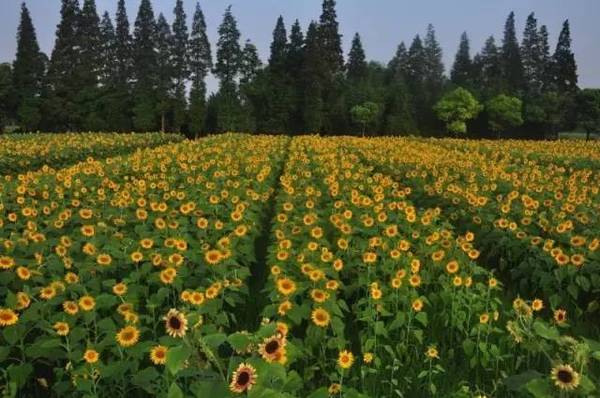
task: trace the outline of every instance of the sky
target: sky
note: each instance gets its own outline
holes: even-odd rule
[[[498,43],[501,39],[505,20],[510,11],[515,11],[519,41],[528,14],[534,11],[539,25],[546,24],[550,34],[550,43],[553,50],[564,20],[568,18],[571,24],[572,46],[578,66],[580,87],[600,87],[600,0],[373,0],[337,0],[337,11],[345,56],[347,56],[354,33],[358,32],[361,36],[367,59],[386,63],[392,58],[399,43],[403,40],[408,46],[417,33],[424,35],[428,23],[433,24],[439,41],[442,47],[447,74],[452,65],[461,33],[466,31],[470,39],[472,56],[481,49],[486,38],[494,34]],[[224,10],[230,3],[242,35],[242,43],[249,38],[257,47],[264,63],[268,58],[273,29],[278,16],[283,15],[288,32],[295,19],[299,19],[304,33],[311,19],[317,20],[321,11],[321,0],[199,0],[205,15],[214,58],[218,26],[221,22]],[[60,0],[25,0],[31,13],[41,49],[49,55],[54,44],[56,28],[60,14]],[[12,62],[14,58],[21,0],[0,0],[0,62]],[[162,12],[171,24],[175,0],[152,0],[155,15]],[[108,11],[114,21],[117,0],[96,0],[98,12]],[[126,0],[127,13],[132,27],[136,16],[140,0]],[[190,28],[196,0],[183,0]],[[208,79],[208,91],[214,91],[218,85],[213,76]]]

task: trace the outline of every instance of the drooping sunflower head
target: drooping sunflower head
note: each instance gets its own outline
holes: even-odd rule
[[[554,367],[551,372],[551,377],[557,387],[562,390],[572,390],[576,389],[579,385],[580,381],[580,376],[570,365],[566,365],[562,364]]]
[[[232,376],[232,379],[230,385],[230,389],[232,392],[240,394],[246,391],[251,390],[256,383],[257,377],[256,369],[250,365],[242,362]]]
[[[163,318],[165,321],[165,327],[168,334],[172,337],[184,337],[188,328],[187,325],[187,320],[185,316],[180,312],[175,309],[170,309],[166,316]]]

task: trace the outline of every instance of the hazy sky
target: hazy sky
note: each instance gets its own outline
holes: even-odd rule
[[[343,36],[344,54],[348,53],[351,39],[355,32],[360,32],[368,59],[387,63],[393,55],[398,44],[403,41],[409,44],[416,33],[424,34],[428,22],[433,24],[444,52],[444,59],[447,73],[452,64],[461,32],[467,31],[470,39],[472,55],[480,50],[486,38],[493,33],[497,40],[501,40],[505,18],[512,9],[516,13],[517,29],[520,39],[526,18],[531,11],[535,12],[539,24],[547,24],[553,50],[564,19],[570,19],[573,48],[578,66],[580,87],[600,87],[600,0],[364,0],[337,0],[338,19]],[[290,24],[298,17],[305,32],[310,19],[318,19],[321,9],[321,0],[200,0],[207,21],[209,37],[214,54],[218,26],[227,5],[232,4],[234,14],[238,21],[243,41],[249,38],[256,44],[263,62],[267,60],[274,26],[278,15],[283,15],[289,35]],[[56,26],[59,21],[60,0],[27,0],[42,51],[49,55],[54,43]],[[16,45],[16,35],[21,0],[0,0],[0,62],[13,61]],[[151,0],[156,16],[161,11],[171,23],[175,0]],[[114,23],[117,0],[96,0],[99,14],[109,11]],[[133,26],[140,0],[126,0],[129,23]],[[196,0],[183,0],[190,27]],[[217,84],[212,77],[208,83],[210,90],[214,90]]]

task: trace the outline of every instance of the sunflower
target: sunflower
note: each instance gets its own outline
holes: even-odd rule
[[[49,286],[42,288],[40,292],[40,298],[44,299],[45,300],[49,300],[56,296],[56,291],[52,286]]]
[[[216,250],[212,249],[214,250],[208,250],[205,254],[205,259],[207,263],[211,265],[215,265],[219,263],[222,259],[222,255],[220,251]]]
[[[232,392],[241,394],[243,392],[251,390],[256,383],[257,376],[255,368],[250,365],[242,362],[232,376],[232,379],[229,387]]]
[[[439,359],[439,354],[437,348],[434,346],[429,346],[427,350],[426,351],[426,356],[430,359]]]
[[[106,254],[99,254],[96,260],[99,265],[106,266],[110,265],[112,262],[112,258],[110,255]]]
[[[337,363],[342,369],[347,369],[351,367],[353,365],[354,361],[354,356],[351,351],[344,350],[339,353]]]
[[[311,297],[314,301],[318,303],[322,303],[328,299],[329,298],[329,294],[319,289],[313,289],[311,292]]]
[[[580,381],[580,377],[578,373],[569,365],[563,365],[556,365],[551,371],[551,377],[557,387],[562,390],[572,390],[576,389],[579,385]]]
[[[295,292],[296,288],[296,285],[294,281],[288,278],[281,278],[277,280],[277,289],[282,295],[287,296],[288,296]]]
[[[554,315],[553,316],[556,323],[560,325],[565,323],[567,318],[567,311],[563,309],[558,309],[554,311]]]
[[[83,311],[91,311],[95,306],[95,299],[88,295],[84,295],[86,296],[82,296],[79,300],[79,305]]]
[[[258,352],[262,357],[266,361],[270,363],[273,362],[280,362],[286,355],[285,347],[286,343],[286,339],[283,337],[277,336],[273,336],[265,339],[259,346]]]
[[[542,300],[540,299],[534,299],[531,306],[534,312],[535,311],[540,311],[544,308],[544,304]]]
[[[127,291],[127,285],[121,282],[114,285],[112,289],[114,294],[118,296],[120,296],[124,295]]]
[[[449,274],[453,274],[457,272],[459,269],[459,265],[457,261],[455,260],[451,261],[446,265],[446,270]]]
[[[321,308],[316,308],[318,309],[313,310],[311,316],[312,321],[318,326],[321,327],[326,327],[329,325],[330,321],[330,314],[325,310]]]
[[[287,300],[283,302],[278,306],[278,313],[279,315],[283,316],[291,309],[293,305],[292,304],[289,300]]]
[[[119,344],[124,347],[130,347],[134,345],[138,342],[140,333],[136,327],[132,326],[126,326],[119,331],[116,335],[116,339]]]
[[[18,314],[12,310],[10,309],[0,309],[0,327],[10,326],[16,324],[19,318]]]
[[[4,269],[5,270],[14,267],[15,263],[13,258],[5,256],[0,256],[0,269]]]
[[[415,312],[419,312],[422,310],[423,306],[423,301],[420,299],[415,299],[412,303],[412,308]]]
[[[68,323],[64,322],[56,322],[53,326],[53,328],[59,336],[67,336],[70,330]]]
[[[17,276],[22,280],[26,280],[30,279],[31,275],[31,271],[29,271],[29,269],[25,267],[18,267],[16,271],[17,272]]]
[[[166,316],[162,319],[165,321],[165,326],[167,333],[172,337],[183,337],[186,335],[187,327],[187,320],[183,314],[175,309],[170,309]]]
[[[156,365],[163,365],[165,364],[167,360],[167,356],[168,348],[164,346],[160,345],[153,347],[151,351],[150,352],[150,358],[152,362]]]
[[[96,350],[92,349],[87,349],[84,354],[83,358],[87,363],[92,364],[96,363],[99,359],[99,354]]]
[[[79,307],[77,303],[73,301],[64,301],[62,307],[63,305],[63,309],[67,314],[71,315],[75,315],[79,310]]]
[[[367,352],[363,354],[363,362],[367,364],[369,364],[373,361],[374,357],[374,354],[370,352]]]
[[[340,384],[338,383],[333,383],[329,386],[328,391],[330,395],[335,395],[339,394],[342,388]]]

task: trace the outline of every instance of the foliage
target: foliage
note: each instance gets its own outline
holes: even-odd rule
[[[448,130],[455,134],[465,134],[467,130],[466,122],[476,117],[483,108],[468,90],[459,87],[453,91],[447,94],[435,105],[434,109],[437,114],[439,119],[445,122]]]
[[[490,129],[498,133],[503,132],[513,127],[519,126],[523,123],[522,114],[522,101],[515,97],[511,97],[504,95],[500,95],[493,98],[487,102],[485,107],[488,118]]]
[[[370,102],[366,102],[361,105],[354,106],[351,110],[351,114],[354,121],[362,125],[362,133],[364,134],[367,125],[374,122],[377,118],[380,112],[380,107],[376,103]]]

